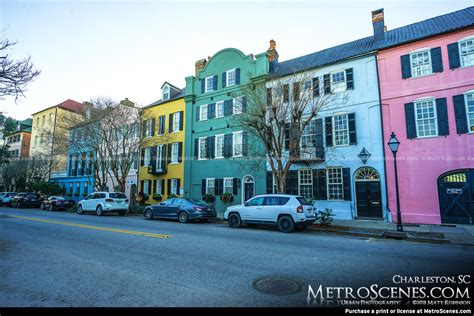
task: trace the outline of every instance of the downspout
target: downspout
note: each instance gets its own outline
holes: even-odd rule
[[[52,163],[54,147],[54,139],[56,127],[57,114],[57,110],[58,108],[56,106],[55,111],[54,124],[53,131],[52,142],[50,158],[49,175],[49,179],[47,180],[51,180]]]

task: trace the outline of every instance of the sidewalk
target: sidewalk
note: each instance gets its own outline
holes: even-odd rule
[[[309,230],[345,235],[349,235],[365,237],[402,239],[410,241],[437,243],[446,243],[469,246],[474,246],[474,225],[451,225],[447,226],[437,225],[416,225],[408,224],[404,225],[404,233],[401,234],[397,232],[396,223],[391,223],[380,220],[365,220],[361,219],[349,220],[335,220],[328,226],[323,226],[316,223],[308,227]]]

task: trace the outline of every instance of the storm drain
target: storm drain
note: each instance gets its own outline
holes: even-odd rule
[[[253,282],[252,286],[257,290],[264,293],[268,294],[277,295],[287,295],[296,293],[300,291],[302,287],[300,283],[296,281],[289,278],[283,277],[268,277],[260,279]]]

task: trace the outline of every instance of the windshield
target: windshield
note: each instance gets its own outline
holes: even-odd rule
[[[66,199],[64,197],[60,196],[54,196],[49,198],[51,199],[49,200],[59,200],[63,201]]]
[[[125,199],[127,198],[125,194],[121,193],[109,193],[109,197],[112,198],[121,198]]]
[[[191,203],[198,205],[204,206],[208,206],[205,202],[201,200],[197,200],[189,198],[184,199]]]
[[[296,197],[296,198],[301,205],[305,205],[312,206],[312,205],[306,198],[302,197]]]

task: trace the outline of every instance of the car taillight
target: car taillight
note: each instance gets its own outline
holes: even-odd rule
[[[303,208],[301,205],[297,207],[296,210],[297,213],[303,213]]]
[[[104,202],[113,202],[113,199],[108,198],[104,200],[106,201]]]

